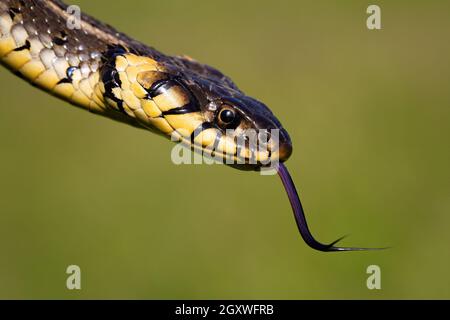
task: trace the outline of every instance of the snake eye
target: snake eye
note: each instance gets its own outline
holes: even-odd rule
[[[229,109],[225,109],[220,112],[219,117],[222,122],[226,124],[232,123],[234,121],[236,114],[235,116],[235,112]]]
[[[219,112],[217,117],[217,121],[220,126],[224,128],[229,129],[235,128],[239,125],[240,121],[240,118],[237,112],[230,107],[228,106],[224,106]]]

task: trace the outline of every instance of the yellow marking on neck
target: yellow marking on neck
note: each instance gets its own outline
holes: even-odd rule
[[[167,134],[172,133],[174,129],[164,118],[160,117],[162,113],[154,101],[148,100],[148,93],[140,80],[145,74],[147,78],[151,73],[156,74],[162,74],[161,70],[163,69],[156,61],[148,57],[138,56],[130,53],[126,53],[116,57],[114,61],[114,66],[118,72],[121,86],[111,90],[115,97],[123,102],[123,109],[127,115],[139,121],[144,127],[157,129],[162,133]],[[108,108],[120,111],[117,103],[111,99],[104,96],[105,92],[105,88],[104,84],[98,76],[98,81],[93,88],[92,100],[98,105],[101,103]]]

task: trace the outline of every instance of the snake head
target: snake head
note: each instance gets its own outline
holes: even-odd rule
[[[101,72],[105,99],[115,110],[136,119],[140,125],[170,137],[175,141],[180,141],[191,149],[217,161],[242,170],[258,170],[264,167],[276,167],[278,163],[286,161],[292,153],[292,145],[289,135],[268,107],[240,91],[230,79],[213,68],[182,57],[166,57],[163,62],[147,57],[142,57],[120,50],[115,49]]]
[[[292,145],[289,135],[269,108],[261,102],[244,94],[230,79],[214,68],[199,63],[189,58],[178,58],[177,67],[166,80],[167,85],[165,92],[170,88],[177,88],[178,95],[183,97],[183,102],[177,105],[184,105],[178,109],[171,109],[170,113],[176,113],[175,122],[168,118],[168,122],[178,126],[177,131],[186,131],[189,135],[183,135],[185,141],[195,150],[201,152],[235,168],[246,170],[258,170],[263,167],[274,167],[280,162],[286,161],[292,153]],[[177,121],[183,119],[179,116],[184,116],[183,121]]]
[[[279,162],[284,162],[289,158],[292,152],[292,145],[289,135],[280,122],[266,105],[255,99],[247,96],[240,91],[226,90],[230,88],[219,88],[217,84],[209,83],[207,87],[203,86],[202,90],[196,95],[201,97],[201,111],[208,125],[200,127],[211,132],[212,136],[207,141],[215,140],[214,145],[226,153],[226,160],[231,160],[231,166],[242,169],[256,169],[274,166]],[[208,136],[208,132],[201,130],[194,135]]]

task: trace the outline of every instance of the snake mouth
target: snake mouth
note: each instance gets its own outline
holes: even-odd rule
[[[274,132],[277,134],[270,133],[266,130],[252,131],[257,133],[253,135],[254,139],[245,134],[227,135],[215,127],[207,128],[199,134],[190,136],[184,135],[177,131],[175,135],[172,134],[172,141],[179,142],[185,147],[205,158],[212,159],[215,163],[227,165],[236,169],[247,171],[260,171],[264,169],[276,169],[279,163],[287,160],[292,153],[292,144],[290,140],[286,140],[284,134],[279,134],[278,129]],[[206,134],[205,141],[197,137],[203,138],[202,134]],[[260,135],[258,133],[265,133]]]
[[[247,171],[257,171],[262,168],[271,167],[275,167],[280,161],[278,157],[272,157],[260,156],[256,155],[253,157],[244,157],[229,153],[229,154],[201,146],[197,144],[192,144],[187,140],[183,139],[182,144],[189,148],[194,152],[214,161],[219,164],[223,164],[227,165],[236,169]]]

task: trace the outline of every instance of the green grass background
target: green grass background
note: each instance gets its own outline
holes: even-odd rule
[[[0,298],[133,298],[144,299],[191,298],[332,299],[450,298],[450,169],[450,97],[449,93],[450,67],[450,5],[448,1],[304,1],[172,0],[162,1],[130,0],[120,3],[83,0],[70,3],[168,54],[187,54],[228,74],[245,92],[267,103],[289,131],[295,150],[287,164],[299,189],[314,235],[325,243],[350,232],[343,245],[394,246],[390,250],[379,252],[328,254],[312,251],[300,240],[286,195],[277,176],[266,177],[221,166],[174,166],[169,158],[172,144],[161,137],[81,111],[30,86],[1,68],[0,81]],[[374,3],[382,6],[382,31],[368,31],[365,25],[367,5]],[[65,268],[72,263],[82,267],[82,291],[67,291]],[[369,291],[366,287],[366,267],[375,263],[382,268],[382,291]]]

